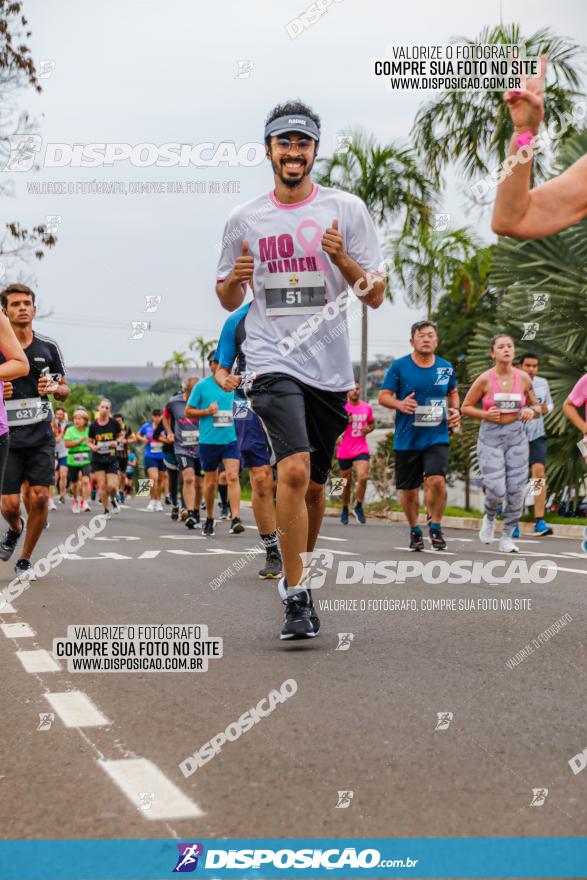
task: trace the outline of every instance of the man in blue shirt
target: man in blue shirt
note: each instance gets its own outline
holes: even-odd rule
[[[232,313],[223,326],[217,348],[219,366],[214,375],[215,381],[226,391],[234,391],[234,422],[243,467],[249,468],[252,496],[252,507],[258,529],[266,551],[266,563],[259,573],[262,579],[279,578],[282,573],[282,561],[278,543],[274,497],[273,457],[269,450],[261,421],[252,409],[243,387],[246,383],[246,360],[242,344],[246,338],[245,319],[252,302],[248,302]],[[236,361],[235,374],[230,373]]]
[[[414,324],[411,329],[412,354],[394,360],[385,375],[378,403],[396,411],[394,437],[396,484],[400,490],[402,507],[410,526],[410,550],[420,551],[424,549],[424,539],[418,522],[420,486],[424,485],[425,500],[430,517],[429,530],[432,549],[443,550],[447,547],[440,527],[446,501],[446,476],[448,460],[449,429],[458,430],[460,423],[459,398],[454,367],[451,363],[437,356],[438,338],[436,325],[430,321],[422,321]]]
[[[186,418],[199,418],[199,456],[204,475],[204,493],[207,517],[202,531],[205,536],[214,536],[214,503],[218,477],[217,470],[220,463],[224,463],[228,487],[228,494],[232,518],[230,534],[239,534],[245,530],[239,516],[241,487],[239,478],[240,462],[239,448],[234,427],[233,409],[234,393],[222,390],[213,378],[218,366],[217,354],[213,351],[208,359],[212,375],[195,384],[190,394],[185,411]]]

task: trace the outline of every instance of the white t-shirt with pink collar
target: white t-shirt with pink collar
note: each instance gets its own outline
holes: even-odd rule
[[[263,195],[235,209],[226,223],[216,278],[223,281],[242,252],[242,242],[247,239],[254,261],[253,291],[254,299],[245,319],[245,340],[241,343],[248,370],[259,375],[271,372],[286,373],[311,386],[326,390],[343,391],[354,386],[349,340],[348,323],[360,315],[360,303],[341,296],[348,288],[347,282],[322,249],[321,242],[324,232],[336,220],[344,241],[345,252],[366,272],[376,272],[382,260],[376,229],[362,200],[352,194],[314,184],[310,197],[293,205],[285,205],[277,201],[274,193]]]

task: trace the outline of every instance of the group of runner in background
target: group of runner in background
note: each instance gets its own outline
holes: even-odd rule
[[[364,202],[348,192],[318,185],[311,177],[321,138],[320,117],[303,102],[293,101],[274,107],[265,121],[264,138],[275,189],[233,210],[226,223],[217,270],[216,295],[229,315],[209,360],[210,376],[190,379],[134,433],[105,398],[95,414],[79,408],[67,415],[64,405],[69,394],[59,345],[34,331],[35,293],[24,284],[11,284],[1,293],[0,365],[3,399],[0,405],[0,473],[3,477],[2,514],[9,527],[0,540],[0,559],[9,560],[24,534],[24,544],[15,567],[18,578],[34,577],[30,559],[56,497],[63,502],[70,485],[73,513],[86,513],[95,492],[106,515],[118,514],[138,472],[137,448],[141,445],[149,495],[148,512],[164,511],[167,499],[172,520],[214,536],[216,491],[231,535],[242,534],[240,470],[249,469],[253,515],[267,556],[259,577],[279,578],[278,591],[285,609],[281,639],[314,638],[320,629],[305,558],[315,547],[326,505],[326,486],[335,457],[343,479],[341,523],[348,527],[350,509],[359,525],[367,523],[364,508],[370,453],[367,437],[375,427],[372,408],[361,397],[353,373],[346,313],[351,298],[374,310],[382,305],[386,287],[377,232]],[[489,353],[494,364],[473,381],[461,405],[453,364],[435,354],[440,343],[436,326],[429,319],[412,325],[410,354],[392,361],[382,383],[378,403],[395,411],[395,480],[409,527],[409,549],[419,552],[425,548],[419,513],[420,492],[423,488],[431,548],[441,552],[447,547],[441,525],[447,498],[446,478],[451,434],[461,430],[461,415],[480,422],[476,457],[485,493],[480,541],[491,544],[500,510],[504,516],[499,551],[513,553],[530,473],[540,490],[534,493],[535,535],[551,533],[544,520],[546,441],[543,416],[554,408],[547,382],[538,373],[538,357],[526,351],[516,368],[515,340],[505,332],[494,336]],[[495,231],[521,238],[547,236],[587,216],[584,157],[557,178],[531,191],[531,162],[519,163],[499,186],[493,221]],[[532,140],[543,118],[544,72],[525,89],[505,95],[515,129],[509,153]],[[587,402],[586,375],[575,385],[563,407],[564,414],[585,436],[587,423],[578,410]],[[353,505],[351,499],[353,475],[357,478]]]

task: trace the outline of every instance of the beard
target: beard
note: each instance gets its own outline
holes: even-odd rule
[[[303,163],[299,167],[304,170],[302,176],[296,179],[292,179],[285,176],[282,170],[282,164],[283,160],[277,164],[270,155],[271,164],[274,173],[287,188],[294,189],[302,184],[305,178],[309,176],[312,170],[314,162],[313,158],[309,163],[302,159]]]

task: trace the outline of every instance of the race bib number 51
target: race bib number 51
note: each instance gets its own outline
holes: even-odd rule
[[[264,280],[266,304],[266,315],[271,316],[287,316],[319,313],[325,305],[325,290],[324,273],[320,271],[266,274]]]

